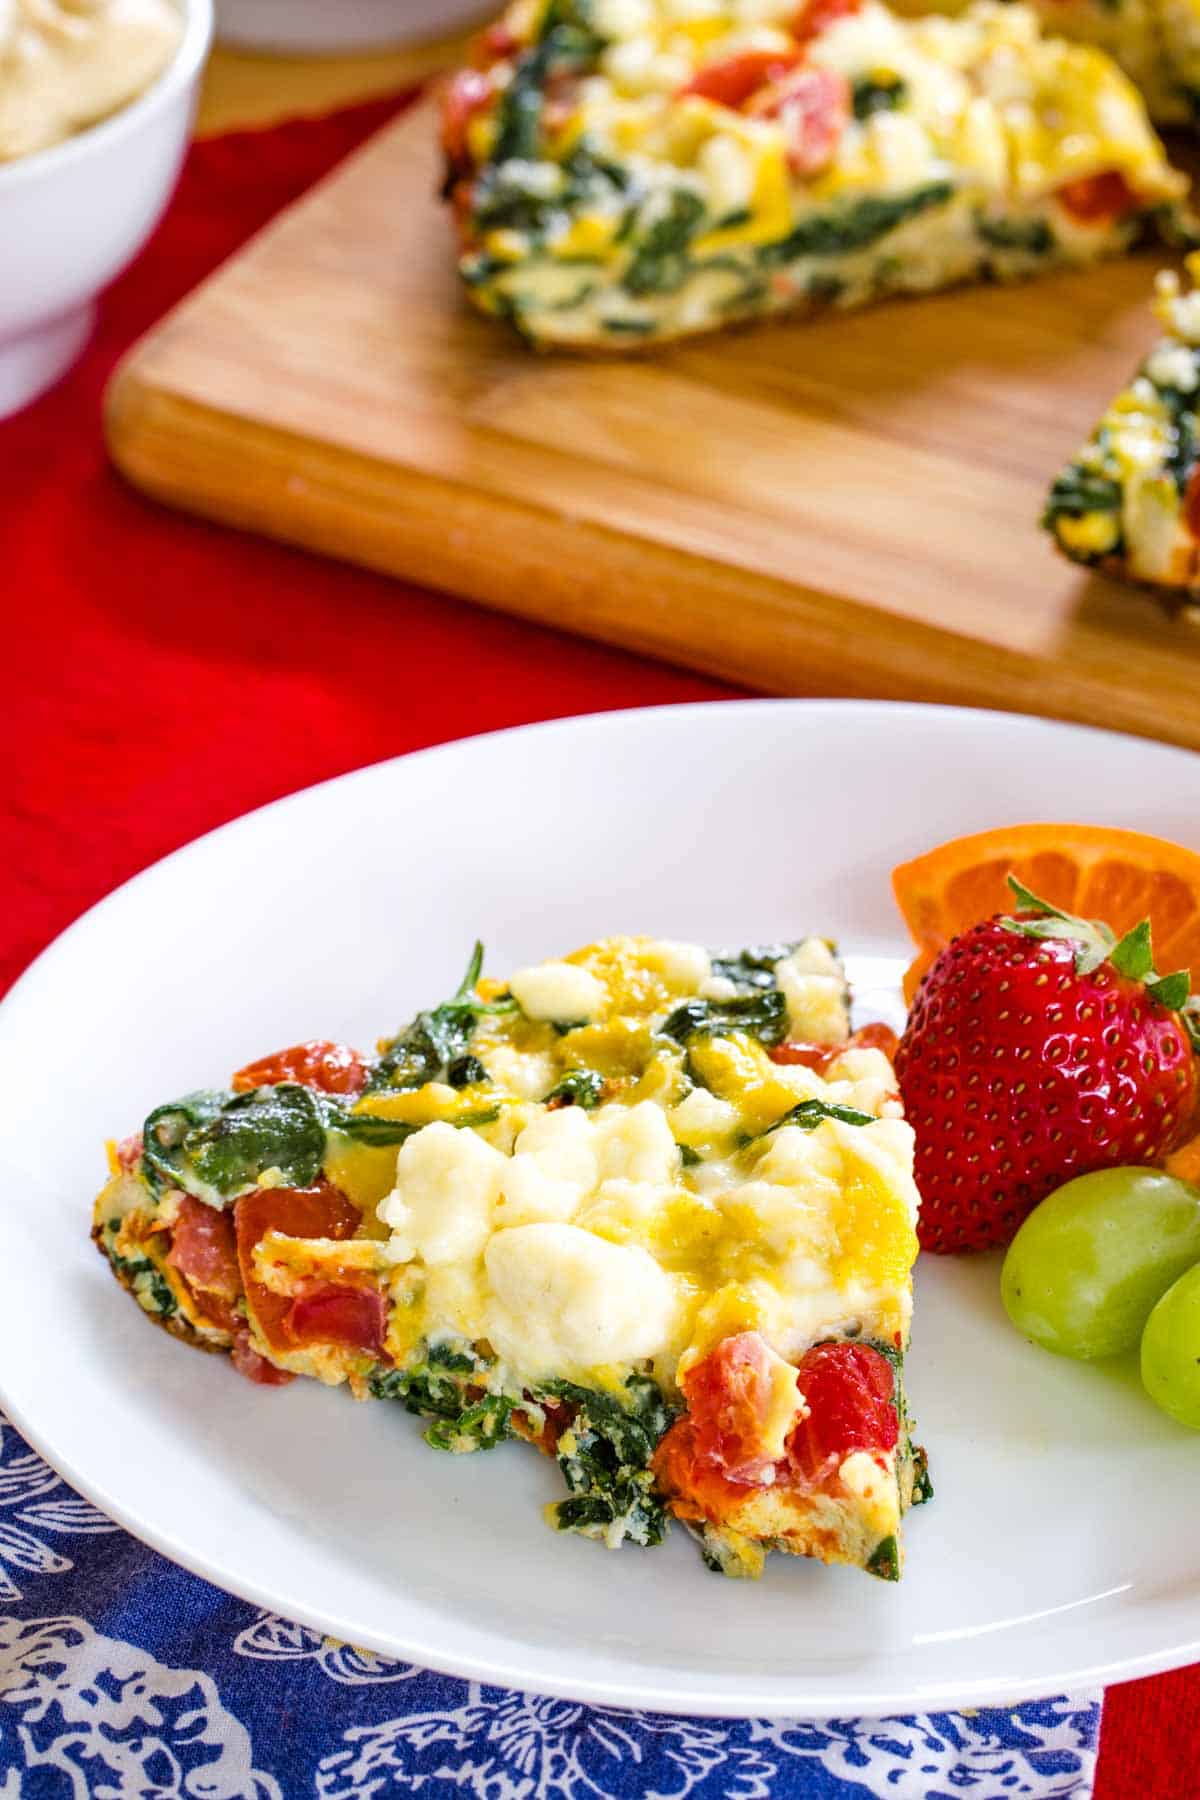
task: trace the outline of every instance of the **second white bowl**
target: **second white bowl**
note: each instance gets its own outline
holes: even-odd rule
[[[358,50],[437,40],[500,11],[500,0],[343,0],[332,6],[325,0],[216,0],[217,34],[226,45],[245,49],[303,54]]]
[[[117,276],[149,237],[172,193],[187,145],[200,76],[212,31],[212,0],[180,0],[185,22],[184,35],[171,63],[141,96],[104,121],[50,147],[0,166],[0,420],[14,413],[52,384],[72,363],[88,337],[94,317],[96,296]]]

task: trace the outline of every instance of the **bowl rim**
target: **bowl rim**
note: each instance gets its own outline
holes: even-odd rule
[[[183,34],[172,58],[147,89],[113,113],[58,142],[0,163],[0,196],[24,183],[53,173],[69,164],[85,160],[91,152],[137,130],[140,124],[159,112],[196,79],[207,56],[214,32],[213,0],[172,0],[183,16]]]

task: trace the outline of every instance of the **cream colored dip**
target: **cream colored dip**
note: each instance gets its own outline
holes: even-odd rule
[[[178,47],[183,31],[181,12],[168,0],[0,0],[0,164],[52,145],[109,116],[139,96],[162,72]]]

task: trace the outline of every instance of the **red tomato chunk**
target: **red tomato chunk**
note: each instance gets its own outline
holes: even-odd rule
[[[250,1091],[258,1087],[293,1082],[328,1093],[348,1096],[360,1094],[366,1082],[367,1060],[360,1052],[346,1045],[325,1040],[311,1040],[265,1057],[235,1072],[231,1085],[236,1092]]]

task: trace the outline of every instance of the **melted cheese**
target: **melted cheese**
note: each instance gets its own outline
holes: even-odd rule
[[[567,969],[602,990],[604,1011],[587,1025],[541,1036],[544,1024],[500,1011],[482,1021],[471,1048],[486,1061],[488,1080],[466,1095],[444,1088],[424,1109],[439,1111],[399,1148],[394,1187],[379,1206],[395,1301],[389,1348],[401,1359],[421,1341],[450,1334],[491,1345],[510,1380],[529,1385],[551,1373],[587,1382],[647,1360],[669,1388],[679,1368],[734,1330],[758,1328],[781,1357],[794,1360],[818,1336],[851,1330],[897,1342],[907,1335],[916,1210],[911,1131],[900,1117],[892,1069],[881,1051],[851,1048],[831,1060],[825,1078],[803,1065],[776,1065],[758,1040],[731,1026],[689,1037],[687,1052],[660,1028],[680,1002],[717,983],[717,1006],[732,985],[696,945],[630,938],[609,940],[521,975],[512,993],[537,1009]],[[811,938],[774,966],[793,1037],[837,1043],[849,1032],[844,980],[829,945]],[[595,1109],[530,1105],[516,1064],[532,1059],[540,1086],[578,1069],[599,1070],[612,1092]],[[871,1117],[865,1125],[825,1117],[812,1130],[782,1121],[800,1101],[850,1106]],[[450,1122],[477,1109],[483,1095],[502,1116],[473,1128]],[[422,1113],[415,1094],[370,1097],[370,1110],[386,1099],[415,1121]]]
[[[776,977],[787,1001],[789,1025],[793,1036],[799,1037],[801,1022],[811,1041],[822,1044],[836,1044],[844,1040],[849,1030],[849,1019],[844,984],[829,946],[819,939],[809,939],[777,966]]]
[[[489,1294],[484,1313],[485,1334],[506,1365],[528,1380],[563,1374],[591,1373],[612,1366],[625,1366],[659,1355],[670,1341],[682,1295],[668,1274],[641,1246],[613,1244],[587,1230],[565,1223],[539,1223],[497,1231],[488,1242],[485,1261]]]
[[[398,1157],[395,1188],[379,1207],[380,1218],[392,1228],[390,1251],[397,1262],[419,1257],[428,1268],[451,1263],[472,1264],[481,1254],[491,1232],[494,1208],[500,1195],[506,1165],[504,1157],[469,1129],[462,1131],[440,1121],[418,1131],[401,1146]]]
[[[606,995],[602,983],[586,969],[563,962],[548,962],[534,968],[524,969],[513,975],[510,982],[511,991],[527,1017],[539,1021],[562,1022],[588,1022],[604,1008]]]

